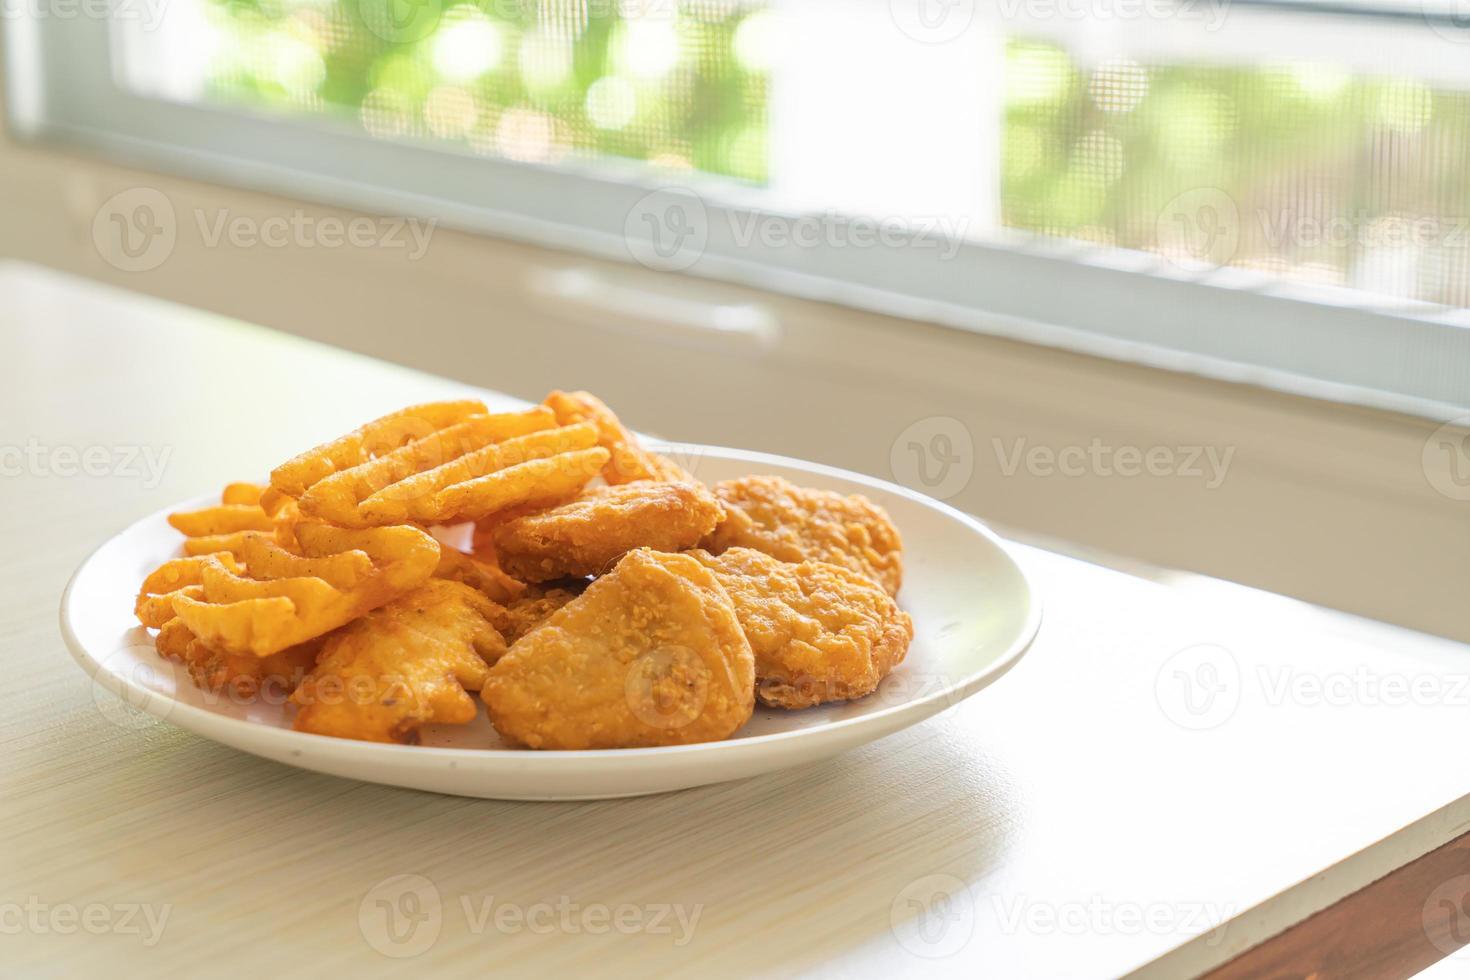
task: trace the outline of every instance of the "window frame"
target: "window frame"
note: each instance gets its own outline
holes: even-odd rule
[[[380,214],[420,216],[467,231],[628,263],[641,256],[633,216],[693,192],[708,236],[698,256],[678,273],[1109,358],[1441,420],[1464,416],[1470,405],[1470,311],[1272,279],[1230,267],[1191,272],[1152,255],[1019,234],[993,241],[963,241],[948,262],[932,249],[879,245],[861,250],[741,242],[735,230],[756,215],[794,222],[802,215],[771,209],[753,189],[713,177],[670,190],[670,180],[632,161],[542,165],[510,162],[426,145],[376,140],[346,127],[148,98],[117,87],[111,72],[112,44],[105,19],[30,19],[5,23],[8,117],[13,136],[97,155],[132,166]]]

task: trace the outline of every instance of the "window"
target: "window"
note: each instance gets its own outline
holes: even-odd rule
[[[673,169],[693,169],[759,183],[766,179],[767,79],[779,24],[765,5],[705,0],[624,17],[634,4],[485,2],[441,6],[438,0],[287,0],[273,4],[183,0],[190,6],[153,27],[137,21],[120,29],[119,83],[139,93],[186,102],[319,120],[375,138],[428,141],[449,149],[527,163],[554,163],[571,158],[620,157]]]
[[[423,212],[467,227],[625,260],[1112,356],[1447,418],[1470,401],[1470,198],[1470,26],[1430,8],[1231,4],[1224,0],[851,0],[483,0],[448,4],[424,0],[119,0],[108,22],[40,17],[10,37],[12,112],[26,132],[144,163],[380,211]]]

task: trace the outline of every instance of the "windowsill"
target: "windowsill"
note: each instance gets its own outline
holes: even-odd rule
[[[969,436],[972,475],[949,501],[990,521],[1071,545],[1220,577],[1451,637],[1470,639],[1463,587],[1470,578],[1470,531],[1461,502],[1434,490],[1421,463],[1434,421],[1217,381],[731,286],[718,287],[723,307],[757,306],[781,324],[779,344],[732,347],[725,337],[648,335],[641,325],[540,289],[547,270],[590,267],[616,279],[626,268],[445,229],[435,231],[432,262],[380,250],[187,247],[183,237],[168,261],[153,271],[127,274],[105,263],[90,240],[97,207],[113,193],[139,184],[164,189],[178,207],[260,218],[298,209],[318,217],[347,212],[117,167],[29,147],[0,146],[0,206],[9,218],[0,231],[0,256],[15,257],[530,398],[552,387],[592,387],[620,406],[634,425],[657,422],[662,434],[801,456],[895,479],[895,443],[911,427],[951,418]],[[1113,449],[1174,449],[1177,470],[1190,446],[1232,452],[1227,478],[1217,486],[1195,476],[1124,476],[1099,465],[1072,476],[1045,465],[1047,453],[1086,451],[1097,441]]]

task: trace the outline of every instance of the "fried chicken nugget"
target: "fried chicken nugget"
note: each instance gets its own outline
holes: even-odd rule
[[[322,638],[317,638],[265,657],[258,657],[252,654],[232,654],[211,648],[198,639],[179,618],[173,618],[160,628],[155,641],[156,650],[163,657],[183,664],[196,686],[206,691],[223,692],[240,701],[248,701],[267,689],[273,696],[290,694],[315,665]]]
[[[552,410],[559,424],[564,426],[584,422],[594,422],[599,432],[598,444],[612,454],[601,472],[607,484],[616,485],[641,480],[652,480],[690,483],[695,482],[692,476],[668,458],[645,449],[605,403],[587,391],[567,392],[559,391],[550,392],[543,404]]]
[[[733,547],[747,547],[787,562],[820,561],[848,568],[880,584],[891,595],[896,595],[902,582],[901,537],[885,510],[862,496],[798,487],[778,476],[752,476],[720,482],[712,489],[725,507],[726,518],[700,545],[715,555]]]
[[[912,621],[883,589],[867,578],[840,566],[814,561],[789,564],[752,549],[733,547],[717,556],[697,549],[686,553],[711,570],[732,599],[756,661],[756,698],[764,705],[794,710],[832,701],[852,700],[870,694],[905,656],[913,635]]]
[[[291,698],[300,707],[293,726],[299,731],[378,742],[416,742],[418,727],[431,723],[467,723],[475,718],[478,708],[466,691],[480,691],[492,664],[506,652],[504,640],[491,623],[499,608],[481,593],[461,583],[434,578],[418,589],[360,618],[327,637],[316,665]]]
[[[547,619],[558,610],[579,596],[587,584],[585,580],[569,580],[564,587],[533,584],[527,586],[522,594],[506,603],[493,621],[497,629],[509,644],[513,644]]]
[[[688,556],[638,549],[627,554],[611,572],[591,584],[586,591],[516,643],[494,666],[482,692],[492,723],[505,739],[533,748],[574,750],[686,744],[727,738],[749,719],[753,711],[754,660],[728,595],[710,571]]]
[[[526,592],[526,585],[508,576],[494,560],[485,560],[478,555],[469,555],[441,542],[440,562],[434,573],[435,578],[457,581],[475,588],[496,603],[506,603],[514,600]]]
[[[561,506],[507,520],[494,528],[493,541],[502,566],[512,577],[535,582],[599,574],[614,565],[623,555],[640,546],[674,553],[694,546],[719,523],[724,513],[720,504],[700,483],[642,482],[596,488]]]

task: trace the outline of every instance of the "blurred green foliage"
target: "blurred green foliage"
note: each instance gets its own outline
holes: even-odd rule
[[[379,137],[451,141],[468,150],[522,160],[552,162],[576,155],[625,157],[764,183],[767,73],[762,47],[769,29],[760,6],[703,0],[653,7],[660,15],[625,21],[613,2],[539,4],[531,0],[489,0],[440,6],[439,0],[211,0],[206,11],[216,40],[206,88],[209,99],[271,110],[334,115]]]
[[[1410,76],[1356,76],[1329,65],[1140,64],[1120,58],[1088,66],[1054,43],[1014,38],[1007,43],[998,222],[1006,227],[1175,256],[1192,251],[1188,222],[1170,223],[1171,203],[1209,188],[1229,213],[1229,250],[1216,261],[1293,277],[1460,305],[1470,305],[1470,220],[1470,184],[1463,179],[1470,147],[1470,94],[1432,90]],[[382,138],[420,139],[530,163],[609,155],[762,183],[768,182],[768,85],[781,24],[760,0],[685,0],[652,7],[662,14],[626,21],[612,0],[481,0],[441,6],[441,0],[207,0],[216,42],[207,85],[211,100],[333,118]],[[1413,252],[1383,250],[1383,222],[1427,219],[1438,229]]]
[[[1211,64],[1140,64],[1120,58],[1086,66],[1052,42],[1013,40],[1009,44],[1000,191],[1001,223],[1008,227],[1186,258],[1203,240],[1191,240],[1191,201],[1212,200],[1228,215],[1231,240],[1215,260],[1287,278],[1340,285],[1452,305],[1470,304],[1470,138],[1470,93],[1432,89],[1412,75],[1360,75],[1320,62],[1226,66]]]

